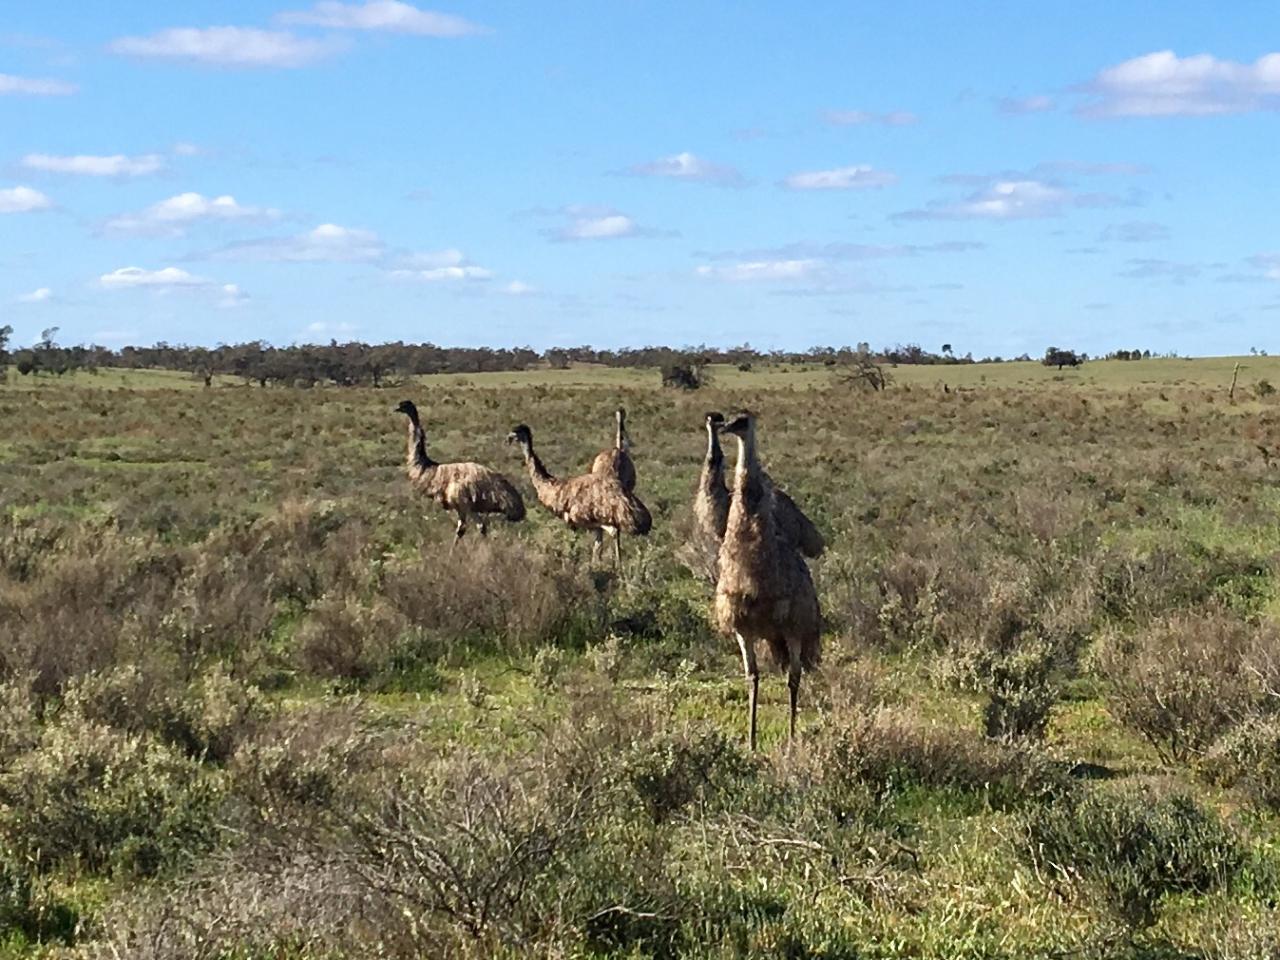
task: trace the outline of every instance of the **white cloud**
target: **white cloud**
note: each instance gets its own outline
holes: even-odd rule
[[[119,154],[106,156],[83,155],[63,156],[33,153],[22,157],[21,165],[27,169],[45,172],[76,175],[111,177],[145,176],[159,171],[165,167],[165,158],[156,154],[149,154],[132,157]]]
[[[76,84],[51,79],[31,78],[0,73],[0,95],[57,96],[65,96],[75,94],[80,89]]]
[[[468,262],[462,252],[455,248],[438,251],[413,254],[399,259],[397,268],[390,271],[391,276],[404,279],[413,279],[431,282],[459,280],[490,280],[493,275],[492,271]]]
[[[268,237],[233,244],[197,257],[221,260],[256,260],[290,262],[368,262],[380,259],[384,253],[382,241],[373,231],[330,224],[323,224],[310,231],[290,237]]]
[[[218,307],[226,309],[238,307],[249,301],[249,297],[235,284],[223,284],[220,288],[220,296],[216,303]]]
[[[177,156],[196,156],[203,152],[198,145],[187,142],[178,142],[173,145],[172,149],[172,153]]]
[[[847,126],[873,124],[879,124],[892,127],[913,125],[919,122],[918,116],[908,111],[895,111],[884,113],[878,113],[859,110],[832,110],[824,112],[824,119],[828,124],[836,126]]]
[[[1207,53],[1181,58],[1172,51],[1164,50],[1143,55],[1104,69],[1080,89],[1094,97],[1078,109],[1081,114],[1094,117],[1157,116],[1203,116],[1280,109],[1280,53],[1268,53],[1251,64],[1219,59]]]
[[[538,292],[536,287],[522,281],[514,280],[508,283],[502,288],[504,293],[513,296],[525,296],[534,294]]]
[[[322,0],[309,11],[285,12],[276,18],[281,23],[344,29],[383,31],[446,38],[470,35],[484,32],[484,28],[461,17],[418,8],[398,0],[367,0],[362,4],[336,2],[332,0]]]
[[[713,163],[688,152],[682,152],[649,162],[633,166],[627,171],[633,175],[661,177],[729,186],[743,185],[744,181],[742,173],[730,166]]]
[[[42,287],[35,290],[17,297],[15,302],[30,304],[41,303],[49,301],[53,298],[53,291],[47,287]]]
[[[137,267],[124,267],[103,275],[99,279],[100,286],[111,289],[121,289],[143,287],[206,287],[212,285],[213,281],[192,274],[180,268],[168,267],[157,270],[148,270]]]
[[[891,172],[877,170],[870,166],[864,164],[826,170],[797,173],[786,178],[783,182],[784,187],[795,190],[836,190],[878,188],[891,185],[897,182],[897,176]]]
[[[586,215],[573,215],[569,224],[562,228],[557,235],[560,239],[569,240],[608,239],[636,236],[640,230],[633,219],[623,214],[614,212],[596,216]]]
[[[217,66],[294,68],[306,65],[328,56],[339,48],[330,41],[302,38],[288,32],[229,26],[217,26],[205,28],[171,28],[143,37],[125,37],[114,40],[107,46],[111,52],[131,57],[185,61]]]
[[[0,190],[0,213],[16,213],[29,212],[51,208],[53,202],[45,195],[39,191],[25,186],[20,186]]]
[[[1053,98],[1045,95],[1034,95],[1021,98],[1001,98],[996,101],[997,108],[1003,113],[1013,115],[1023,115],[1053,111],[1056,107],[1056,103]]]
[[[713,266],[703,265],[696,267],[696,273],[700,276],[735,282],[768,281],[793,281],[811,278],[824,267],[822,261],[815,259],[793,259],[789,260],[777,260],[747,261],[724,266]]]
[[[189,225],[199,221],[265,220],[277,219],[281,214],[275,209],[241,205],[230,195],[209,198],[197,193],[189,192],[173,196],[138,213],[116,217],[106,223],[106,228],[113,231],[174,236],[181,235]]]
[[[99,277],[99,285],[109,290],[140,289],[150,289],[160,293],[175,291],[188,291],[213,296],[215,305],[220,308],[231,308],[239,306],[248,301],[248,297],[237,284],[223,283],[193,274],[180,268],[172,267],[150,270],[138,267],[123,267]]]
[[[982,219],[1003,221],[1057,217],[1070,208],[1094,208],[1122,206],[1134,201],[1108,194],[1096,193],[1077,193],[1063,185],[1026,177],[1014,179],[987,178],[978,176],[959,175],[942,178],[947,182],[973,184],[987,183],[985,187],[956,202],[935,202],[925,208],[905,211],[895,214],[893,218],[901,220],[935,220]]]
[[[516,214],[517,218],[535,218],[558,217],[565,220],[562,226],[542,229],[541,233],[553,241],[566,242],[646,237],[650,238],[678,236],[677,232],[660,230],[642,226],[631,217],[611,207],[596,205],[573,204],[557,208],[535,207]]]
[[[309,324],[306,329],[306,333],[332,335],[339,334],[348,335],[359,329],[356,325],[346,322],[333,322],[317,321]]]

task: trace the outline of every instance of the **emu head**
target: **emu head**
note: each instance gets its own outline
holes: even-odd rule
[[[745,439],[754,433],[756,415],[743,410],[722,426],[722,432]]]
[[[722,429],[725,423],[725,418],[723,414],[717,411],[712,411],[705,414],[705,423],[708,429],[714,432]]]
[[[524,424],[519,424],[513,428],[506,438],[507,444],[518,444],[523,447],[529,447],[532,443],[532,433],[530,428]]]
[[[404,400],[395,408],[395,412],[405,414],[412,419],[416,419],[418,415],[417,407],[412,401]]]

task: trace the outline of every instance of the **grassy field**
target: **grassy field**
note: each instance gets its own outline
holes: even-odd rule
[[[722,369],[696,394],[661,390],[656,372],[595,369],[426,378],[388,390],[258,388],[223,379],[211,390],[180,374],[114,371],[0,385],[0,812],[0,957],[278,958],[399,957],[1273,957],[1280,939],[1280,400],[1256,385],[1280,378],[1280,359],[1248,357],[1233,404],[1226,398],[1236,358],[1093,363],[1060,373],[1037,364],[897,368],[883,394],[836,388],[824,367]],[[802,689],[801,737],[787,745],[785,681],[763,679],[761,752],[744,750],[746,693],[734,644],[711,630],[704,556],[691,541],[689,504],[703,449],[703,411],[757,410],[766,465],[823,530],[830,547],[812,567],[826,621],[824,665]],[[612,409],[627,407],[641,494],[655,515],[652,536],[629,543],[622,573],[590,565],[588,543],[539,509],[506,432],[527,421],[551,470],[580,473],[610,437]],[[404,480],[402,395],[418,401],[436,458],[478,460],[512,475],[531,505],[528,520],[449,550],[453,522],[416,498]]]

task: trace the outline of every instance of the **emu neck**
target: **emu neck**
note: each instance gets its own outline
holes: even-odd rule
[[[722,448],[720,443],[718,431],[710,422],[707,426],[708,443],[705,462],[708,467],[715,468],[722,468],[724,458]]]
[[[616,427],[615,448],[618,450],[625,450],[625,433],[624,416],[619,413],[616,420]]]
[[[749,429],[746,436],[738,436],[738,456],[734,476],[734,486],[735,499],[744,504],[748,509],[755,510],[764,496],[766,488],[763,479],[763,474],[757,455],[754,429]]]
[[[409,472],[420,472],[434,468],[437,464],[429,458],[426,451],[425,434],[419,420],[416,416],[410,416],[406,461]]]
[[[531,441],[521,441],[521,448],[530,476],[536,487],[540,483],[556,483],[556,478],[549,473],[536,453]]]

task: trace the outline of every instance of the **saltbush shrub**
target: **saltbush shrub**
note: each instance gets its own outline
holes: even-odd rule
[[[1113,633],[1102,641],[1097,656],[1098,670],[1107,683],[1107,706],[1121,722],[1143,735],[1167,762],[1182,762],[1200,754],[1229,728],[1255,714],[1271,712],[1277,703],[1273,691],[1280,689],[1280,638],[1272,627],[1251,625],[1222,610],[1204,612],[1178,613],[1155,621],[1132,635]]]
[[[215,821],[220,794],[217,784],[199,765],[150,737],[128,734],[72,715],[45,727],[37,747],[14,760],[0,775],[0,844],[7,844],[19,859],[43,871],[58,866],[73,866],[92,871],[111,870],[150,875],[211,845],[216,839]]]
[[[1240,841],[1218,817],[1184,794],[1163,794],[1148,786],[1108,793],[1099,791],[1066,794],[1056,802],[1031,808],[1026,815],[1026,839],[1022,849],[1025,858],[1050,876],[1081,886],[1132,928],[1146,928],[1156,921],[1160,902],[1167,894],[1182,892],[1205,893],[1222,887],[1238,875],[1247,858]]]

